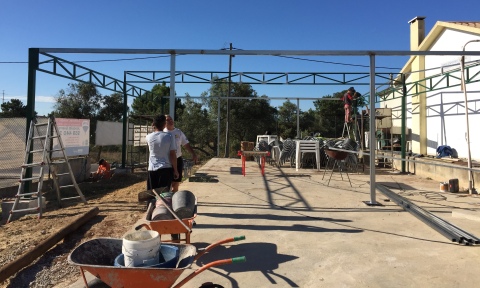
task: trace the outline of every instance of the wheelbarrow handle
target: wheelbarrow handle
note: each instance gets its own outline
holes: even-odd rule
[[[244,256],[240,256],[242,257],[237,257],[233,258],[214,261],[207,264],[196,270],[180,282],[171,288],[179,288],[181,287],[190,280],[202,272],[212,267],[228,264],[237,263],[241,263],[246,262],[246,257]]]
[[[150,226],[147,224],[143,223],[139,225],[134,228],[134,230],[138,231],[139,230],[142,228],[146,228],[148,230],[152,230]]]
[[[246,238],[243,234],[242,236],[238,236],[230,238],[223,239],[211,244],[205,248],[199,253],[195,256],[194,261],[195,261],[207,252],[217,246],[227,243],[236,241],[245,240]]]

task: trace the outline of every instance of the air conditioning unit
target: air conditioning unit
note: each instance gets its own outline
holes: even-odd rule
[[[392,109],[390,108],[376,108],[375,111],[375,117],[378,118],[388,117],[392,117]]]
[[[384,118],[375,119],[376,124],[376,128],[378,129],[385,128],[391,128],[392,126],[392,117],[382,117]]]

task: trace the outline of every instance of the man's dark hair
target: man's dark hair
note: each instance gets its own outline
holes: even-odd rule
[[[166,118],[165,115],[159,115],[154,118],[153,121],[152,125],[159,130],[163,130],[164,127],[166,122]]]

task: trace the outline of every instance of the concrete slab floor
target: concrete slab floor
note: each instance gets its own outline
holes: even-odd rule
[[[328,187],[329,173],[322,179],[324,172],[309,168],[296,171],[288,166],[278,168],[267,164],[263,178],[255,161],[246,162],[246,176],[241,176],[241,159],[227,159],[213,158],[197,172],[216,177],[219,182],[183,182],[179,189],[192,191],[198,197],[198,214],[192,236],[192,243],[199,248],[221,239],[242,235],[246,235],[246,240],[217,247],[202,257],[189,269],[183,272],[179,280],[189,275],[199,266],[216,260],[241,256],[246,256],[248,262],[214,267],[203,272],[188,282],[184,287],[199,287],[207,281],[227,287],[477,287],[480,282],[479,246],[464,246],[452,242],[377,191],[375,199],[384,206],[367,206],[363,201],[371,200],[368,174],[349,173],[352,188],[344,173],[343,180],[338,172],[334,172]],[[480,195],[469,195],[439,191],[438,181],[430,180],[413,175],[402,175],[379,170],[375,182],[381,182],[392,190],[432,213],[480,238],[480,225],[470,214],[480,213]],[[460,217],[458,211],[469,211],[470,218]],[[452,210],[456,210],[456,217],[452,217]]]

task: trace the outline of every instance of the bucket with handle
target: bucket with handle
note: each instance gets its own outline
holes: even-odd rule
[[[179,218],[184,219],[193,217],[195,212],[196,199],[194,194],[191,192],[187,190],[183,190],[175,192],[172,198],[172,208]]]
[[[160,220],[169,220],[174,219],[174,217],[169,211],[167,207],[165,207],[165,204],[169,205],[170,208],[172,208],[172,198],[173,192],[165,192],[160,194],[161,198],[162,197],[163,201],[159,200],[156,201],[155,207],[152,212],[152,215],[151,220],[155,221]]]
[[[440,185],[440,191],[442,192],[446,192],[448,191],[449,183],[447,182],[441,182]]]
[[[165,220],[170,220],[174,219],[174,217],[164,205],[158,205],[153,209],[151,219],[152,221]]]
[[[175,268],[179,255],[179,249],[177,246],[169,245],[161,245],[160,248],[159,259],[156,264],[152,264],[146,263],[145,265],[141,265],[141,267],[167,268]],[[117,256],[114,261],[114,267],[125,267],[125,255],[122,253]]]
[[[126,234],[123,238],[122,245],[122,252],[124,255],[124,262],[126,267],[131,267],[148,266],[158,264],[159,258],[159,254],[161,242],[159,233],[157,231],[149,230],[142,231],[138,231]]]

